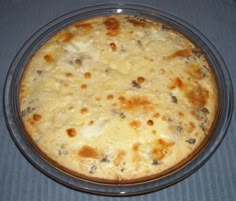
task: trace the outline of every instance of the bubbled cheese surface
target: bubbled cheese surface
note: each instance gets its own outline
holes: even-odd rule
[[[167,26],[158,22],[131,16],[116,15],[104,17],[98,17],[73,24],[60,31],[40,47],[29,62],[22,77],[19,96],[22,121],[28,133],[39,148],[50,158],[62,166],[77,173],[94,178],[113,180],[124,180],[137,179],[158,174],[174,166],[189,156],[198,147],[209,134],[217,109],[217,91],[214,77],[204,55],[198,47],[181,34]]]

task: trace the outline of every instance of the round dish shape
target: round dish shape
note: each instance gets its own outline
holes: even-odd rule
[[[16,56],[11,66],[5,83],[4,94],[4,109],[6,121],[10,132],[13,139],[26,158],[37,168],[48,176],[65,185],[75,189],[91,193],[107,195],[117,195],[119,196],[140,194],[159,190],[174,184],[189,176],[203,165],[215,151],[222,141],[227,131],[233,111],[233,92],[231,80],[225,64],[223,60],[213,45],[197,30],[192,26],[177,17],[156,9],[147,7],[129,4],[111,4],[107,5],[99,5],[76,10],[56,19],[45,26],[36,33],[25,43]],[[214,118],[209,128],[209,133],[189,156],[183,159],[173,166],[155,174],[150,174],[128,178],[128,177],[115,179],[92,176],[97,167],[92,165],[87,175],[73,170],[50,157],[45,151],[40,148],[29,134],[29,130],[24,122],[23,114],[21,108],[21,85],[24,80],[24,75],[31,60],[40,48],[56,34],[60,31],[69,26],[76,23],[81,28],[91,28],[87,25],[79,23],[98,17],[106,19],[110,17],[114,21],[113,16],[125,16],[133,26],[144,26],[142,19],[149,21],[157,21],[164,25],[163,29],[179,33],[188,39],[201,50],[194,53],[197,54],[203,54],[207,61],[211,69],[214,79],[217,91],[216,98],[217,101]],[[89,146],[85,145],[78,153],[83,157],[88,157],[99,156]],[[162,158],[168,151],[167,149],[160,152],[160,148],[155,148],[153,152],[157,155],[157,159],[152,159],[152,165],[159,165],[160,153]],[[131,86],[140,90],[142,84],[146,79],[140,76],[131,82]],[[180,51],[177,53],[165,58],[170,59],[175,56],[186,57],[190,55],[189,51]],[[127,104],[132,103],[133,99],[127,101],[123,96],[119,96],[119,100],[122,104],[123,109],[127,109]],[[66,130],[70,137],[76,133],[72,127]],[[115,33],[113,25],[108,30],[108,35],[114,36]],[[159,146],[173,146],[159,139]],[[112,51],[116,51],[116,43],[109,43]],[[125,118],[126,114],[119,112],[120,121]],[[101,162],[107,162],[112,159],[103,156]],[[50,63],[51,58],[50,54],[43,58]],[[179,133],[183,129],[179,124],[175,128]],[[34,121],[40,120],[41,115],[35,115]],[[187,140],[189,144],[194,144],[196,140],[192,139]],[[171,99],[173,103],[177,102],[176,96],[172,96]],[[148,120],[147,122],[148,126],[152,126],[154,121]],[[90,78],[92,75],[85,72],[85,78]],[[202,100],[199,101],[193,100],[197,105],[202,104]],[[141,42],[136,41],[138,46],[142,48]],[[65,75],[70,78],[72,74],[67,72]],[[114,158],[115,165],[119,166],[120,164]],[[173,124],[173,119],[167,118],[167,120]],[[180,85],[179,78],[174,84]],[[156,131],[152,129],[152,134],[156,136]],[[205,108],[202,113],[210,112]],[[59,156],[63,154],[63,150],[60,150]],[[189,75],[198,76],[196,73],[193,75],[191,71]],[[110,95],[108,99],[112,99],[114,95]],[[137,125],[131,124],[136,130]],[[137,150],[139,145],[132,147]],[[122,152],[120,152],[118,159],[122,156]],[[151,62],[151,58],[144,58]],[[104,23],[110,26],[110,22]],[[124,168],[121,168],[121,172],[124,172]],[[170,88],[175,89],[171,84]],[[38,74],[43,73],[39,70]],[[203,116],[197,116],[199,119]],[[141,100],[142,103],[147,101]],[[203,126],[200,126],[203,131]]]

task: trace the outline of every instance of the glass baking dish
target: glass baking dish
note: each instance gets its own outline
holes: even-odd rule
[[[43,27],[38,31],[25,43],[16,56],[13,61],[10,68],[6,79],[4,91],[4,107],[5,117],[8,128],[15,143],[28,160],[38,169],[51,178],[71,188],[91,193],[107,195],[116,195],[120,196],[141,194],[162,189],[174,184],[189,176],[201,167],[215,151],[222,141],[227,131],[233,111],[233,92],[231,80],[226,66],[222,58],[214,46],[209,40],[194,27],[175,16],[169,14],[160,10],[142,6],[130,4],[109,4],[105,5],[99,5],[88,7],[70,12],[54,20]],[[159,21],[166,24],[184,35],[200,47],[206,56],[214,74],[216,79],[219,94],[218,107],[218,111],[211,131],[212,133],[192,155],[180,164],[164,174],[144,180],[140,180],[127,183],[119,183],[105,182],[97,180],[92,180],[82,176],[75,175],[69,171],[59,166],[52,161],[35,146],[31,139],[28,137],[20,118],[18,97],[19,91],[19,84],[26,65],[29,60],[43,43],[60,30],[67,26],[76,22],[98,16],[108,16],[115,14],[120,14],[133,15]]]

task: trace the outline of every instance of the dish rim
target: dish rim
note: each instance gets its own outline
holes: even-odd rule
[[[232,82],[227,68],[221,56],[211,42],[197,29],[183,20],[173,15],[155,8],[151,8],[146,6],[134,4],[119,4],[113,3],[111,4],[100,4],[75,10],[61,16],[51,21],[40,29],[28,39],[19,51],[14,59],[8,72],[4,87],[3,99],[4,113],[5,118],[8,129],[15,143],[27,159],[39,170],[51,178],[65,185],[75,189],[91,193],[106,195],[132,195],[141,194],[154,191],[159,190],[174,184],[189,176],[200,168],[211,156],[216,150],[221,143],[226,133],[230,123],[233,111],[233,91]],[[216,62],[218,69],[211,65],[218,77],[217,83],[222,85],[219,96],[225,100],[220,99],[222,103],[220,113],[221,119],[215,123],[217,128],[206,146],[195,159],[189,162],[185,167],[163,178],[143,183],[139,183],[132,185],[116,185],[112,186],[99,184],[89,181],[76,179],[51,166],[38,155],[32,148],[30,144],[18,126],[21,124],[20,119],[15,113],[19,107],[15,104],[16,92],[14,95],[14,90],[18,88],[19,78],[19,74],[22,74],[29,59],[32,55],[42,44],[45,40],[49,38],[58,31],[76,21],[97,16],[99,14],[107,15],[118,14],[136,14],[154,19],[160,20],[165,23],[171,24],[178,31],[182,33],[187,34],[190,39],[195,41],[202,49],[204,44],[204,50],[207,58],[211,58],[212,62]]]

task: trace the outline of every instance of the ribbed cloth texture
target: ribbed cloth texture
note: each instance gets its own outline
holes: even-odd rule
[[[139,196],[125,197],[112,197],[98,196],[80,192],[68,188],[52,180],[40,172],[27,161],[18,149],[11,138],[4,122],[2,107],[0,109],[0,201],[108,201],[204,201],[236,201],[236,195],[236,119],[234,114],[231,125],[223,142],[215,153],[203,167],[191,176],[175,185],[160,191]],[[79,8],[97,3],[110,3],[119,1],[97,0],[99,1],[91,0],[86,1],[82,0],[53,0],[49,1],[45,0],[24,0],[20,1],[10,0],[0,0],[0,92],[2,96],[4,80],[8,69],[12,60],[23,43],[39,28],[53,19],[69,11]],[[169,0],[149,1],[127,0],[122,2],[137,3],[157,8],[175,15],[183,19],[198,28],[216,47],[222,55],[233,79],[234,89],[236,89],[236,84],[234,80],[236,76],[236,39],[235,35],[236,31],[236,4],[234,0],[213,0],[199,1],[181,0],[177,1]]]

